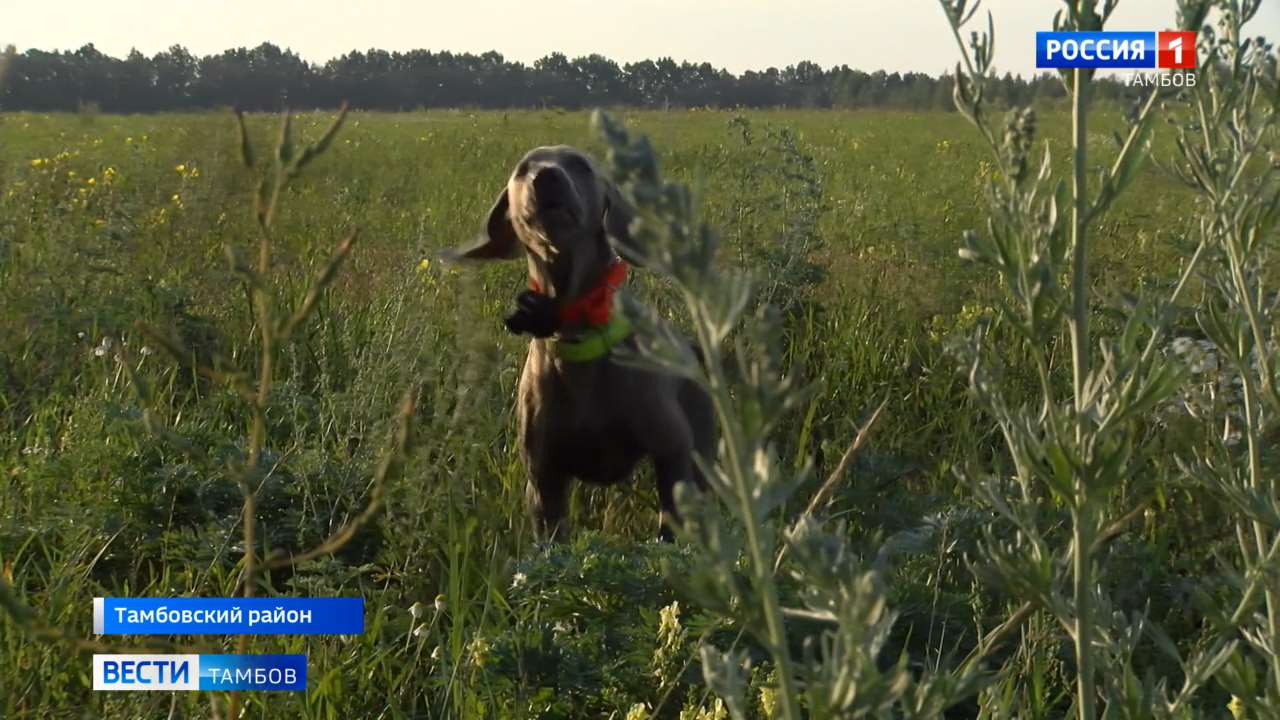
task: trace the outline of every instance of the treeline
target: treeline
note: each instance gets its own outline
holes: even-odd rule
[[[198,58],[179,45],[149,57],[135,50],[122,60],[102,53],[90,44],[75,51],[49,52],[34,49],[10,55],[0,96],[0,110],[73,111],[88,107],[116,113],[140,113],[236,106],[246,110],[278,110],[284,108],[332,108],[347,99],[354,107],[375,110],[408,110],[422,108],[504,108],[622,106],[647,107],[742,107],[951,109],[952,79],[917,73],[866,72],[842,66],[825,69],[811,62],[736,75],[705,63],[675,62],[670,57],[621,65],[598,54],[572,59],[555,52],[529,65],[507,60],[496,51],[478,55],[416,50],[405,52],[355,51],[321,64],[310,63],[288,50],[266,43],[256,47],[235,49]],[[995,102],[1010,105],[1063,96],[1059,80],[1046,74],[1029,79],[1007,75],[995,82]],[[1105,95],[1122,95],[1122,86],[1108,82],[1099,89]]]

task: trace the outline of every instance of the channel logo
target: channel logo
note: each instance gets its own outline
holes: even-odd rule
[[[306,656],[301,654],[223,655],[168,654],[94,654],[93,659],[93,690],[101,691],[301,691],[306,689]]]
[[[1036,62],[1039,69],[1097,68],[1118,69],[1193,69],[1197,67],[1196,32],[1042,31],[1036,33]]]

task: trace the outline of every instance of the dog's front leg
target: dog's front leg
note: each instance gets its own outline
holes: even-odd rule
[[[564,474],[543,468],[529,467],[526,488],[526,503],[533,519],[535,535],[539,540],[558,542],[566,537],[568,530],[566,516],[569,477]]]

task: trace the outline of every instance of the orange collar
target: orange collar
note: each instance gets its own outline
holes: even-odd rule
[[[626,279],[627,265],[621,258],[614,258],[598,284],[572,302],[559,306],[559,316],[562,325],[580,324],[593,325],[603,325],[609,321],[614,293]],[[536,280],[530,278],[529,285],[534,292],[543,292]]]

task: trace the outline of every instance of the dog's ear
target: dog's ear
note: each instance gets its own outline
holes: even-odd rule
[[[507,191],[505,187],[495,201],[488,215],[485,232],[469,247],[445,251],[443,255],[448,260],[491,260],[515,258],[518,254],[519,242],[509,215],[509,201]]]
[[[634,217],[634,212],[632,208],[612,182],[606,181],[604,204],[603,229],[614,241],[614,246],[622,257],[630,264],[643,267],[642,257],[630,230]]]

